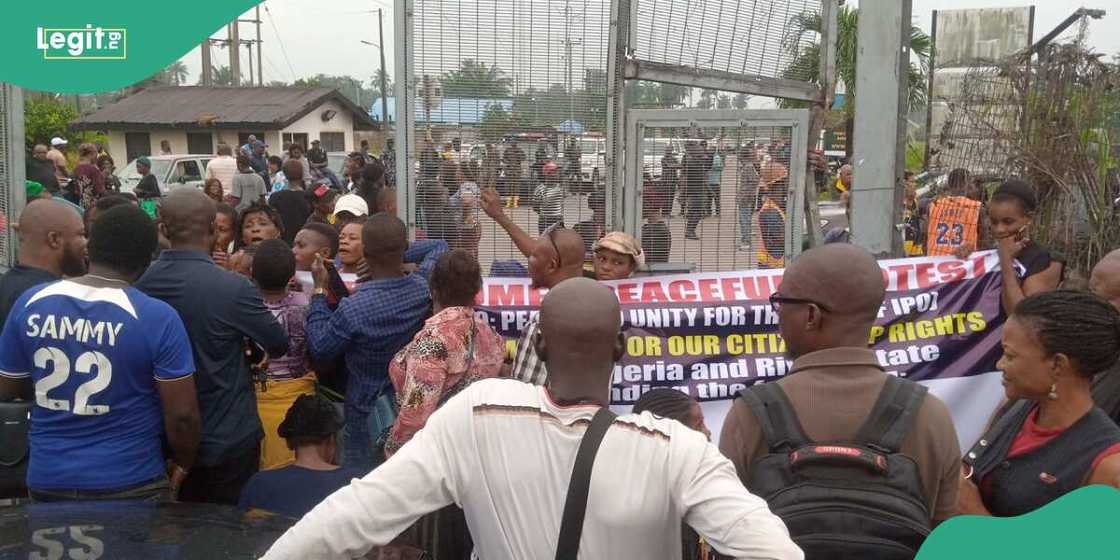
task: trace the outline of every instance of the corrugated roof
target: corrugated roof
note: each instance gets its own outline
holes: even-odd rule
[[[319,87],[236,87],[162,86],[145,89],[77,120],[70,127],[77,130],[93,129],[150,128],[154,126],[176,128],[283,128],[312,111],[328,100],[336,101],[353,114],[355,129],[369,129],[378,127],[366,112],[333,88]]]

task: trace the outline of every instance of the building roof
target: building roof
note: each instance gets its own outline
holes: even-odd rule
[[[513,100],[508,98],[496,98],[492,99],[476,98],[463,98],[447,97],[441,99],[438,107],[431,112],[430,123],[459,124],[480,124],[486,110],[492,106],[499,106],[508,112],[513,109]],[[380,121],[382,110],[381,98],[377,98],[372,103],[370,113],[374,120]],[[415,105],[415,122],[427,122],[425,116],[422,102],[418,99]],[[391,122],[396,120],[395,97],[390,97],[386,99]]]
[[[325,101],[334,101],[353,114],[355,129],[365,130],[378,128],[367,112],[333,88],[319,87],[216,87],[194,86],[161,86],[144,89],[76,120],[70,127],[75,130],[175,128],[282,129],[321,106]]]

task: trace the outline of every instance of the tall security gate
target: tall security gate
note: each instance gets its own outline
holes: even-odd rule
[[[806,162],[809,110],[635,110],[627,111],[624,183],[618,195],[622,201],[624,229],[641,238],[648,260],[690,264],[698,271],[707,272],[772,267],[801,251],[804,226],[803,196]]]

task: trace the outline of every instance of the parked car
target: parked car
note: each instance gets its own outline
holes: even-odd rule
[[[202,188],[206,168],[208,164],[215,156],[208,154],[187,154],[183,155],[149,156],[151,164],[151,172],[155,177],[163,194],[167,194],[172,188],[187,187]],[[136,169],[136,161],[132,160],[118,175],[121,181],[121,191],[131,193],[142,179]]]

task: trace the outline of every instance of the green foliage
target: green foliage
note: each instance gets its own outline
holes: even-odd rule
[[[925,142],[917,141],[913,141],[908,143],[906,150],[905,166],[906,170],[916,173],[920,173],[923,170],[925,162]]]
[[[71,133],[68,129],[69,124],[78,117],[76,107],[52,95],[43,96],[29,96],[25,103],[24,113],[25,141],[28,151],[36,144],[49,144],[50,139],[56,136],[65,138],[73,144],[78,140],[78,135]]]
[[[819,35],[822,28],[820,13],[803,13],[794,16],[790,22],[792,30],[783,46],[794,59],[781,74],[783,78],[819,83],[821,52],[819,43],[802,44],[802,37]],[[838,79],[844,83],[847,92],[844,108],[849,117],[854,114],[856,87],[856,63],[858,48],[858,10],[846,5],[841,7],[837,15],[836,68]],[[909,70],[908,98],[911,111],[926,104],[926,79],[932,46],[931,38],[916,26],[911,26],[909,46],[912,54],[917,58],[917,64],[911,62]],[[804,106],[793,102],[782,102],[783,107]]]
[[[460,62],[459,69],[447,72],[440,77],[444,97],[479,98],[505,98],[510,96],[510,87],[512,82],[497,65],[488,66],[485,62],[465,59]]]
[[[512,114],[499,105],[490,105],[485,111],[480,123],[482,139],[488,143],[496,143],[511,132],[515,127],[514,119]]]

